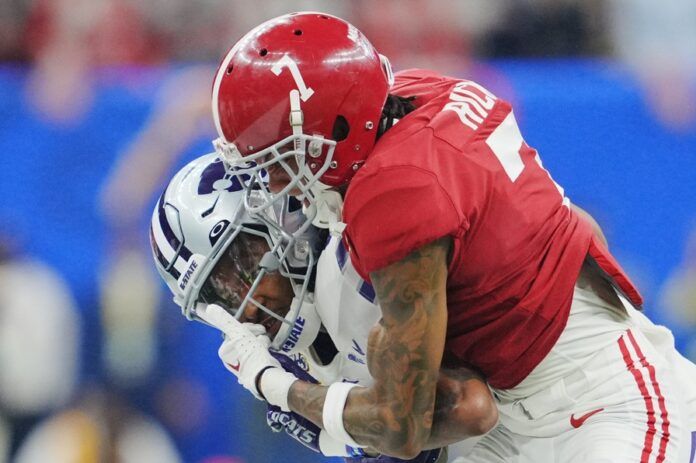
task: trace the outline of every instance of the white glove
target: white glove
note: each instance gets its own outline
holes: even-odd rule
[[[225,339],[217,352],[225,367],[237,377],[239,383],[253,394],[259,400],[265,400],[271,404],[279,407],[285,411],[289,411],[287,397],[290,387],[297,379],[294,375],[284,370],[279,362],[267,351],[271,341],[265,334],[265,330],[258,325],[240,322],[220,306],[212,304],[207,306],[204,312],[198,314],[207,322],[221,330],[225,334]]]

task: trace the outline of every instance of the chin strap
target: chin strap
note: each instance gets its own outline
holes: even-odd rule
[[[329,230],[330,234],[338,238],[341,238],[344,230],[345,230],[346,226],[346,224],[342,222],[336,222],[331,224],[330,223]]]
[[[340,193],[329,188],[332,188],[320,182],[316,182],[311,188],[314,198],[311,204],[308,206],[303,205],[303,211],[307,217],[311,217],[313,225],[319,228],[328,229],[332,235],[340,237],[347,224],[341,222],[342,214],[343,199]]]

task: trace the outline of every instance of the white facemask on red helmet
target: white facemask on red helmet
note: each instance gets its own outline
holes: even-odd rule
[[[243,37],[225,56],[215,76],[212,97],[212,110],[219,137],[214,143],[217,153],[232,167],[246,166],[253,178],[255,171],[259,179],[255,188],[262,186],[263,200],[247,205],[251,212],[258,212],[283,195],[290,193],[306,201],[308,218],[321,226],[328,226],[329,220],[323,215],[340,214],[340,197],[326,192],[328,188],[346,185],[373,149],[382,109],[393,81],[393,76],[388,60],[380,55],[360,31],[345,21],[328,14],[305,12],[281,16],[260,25]],[[261,170],[268,170],[273,181],[274,173],[283,178],[281,186],[272,187],[274,194],[260,184]]]

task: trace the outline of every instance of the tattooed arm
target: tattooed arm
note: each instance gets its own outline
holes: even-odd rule
[[[498,422],[498,412],[490,392],[483,378],[467,368],[449,369],[440,369],[434,411],[434,417],[430,437],[424,449],[432,449],[446,446],[474,436],[480,436],[490,431]],[[321,417],[326,388],[318,385],[298,381],[293,385],[295,389],[295,406],[313,415],[312,421],[321,426]]]
[[[431,435],[435,410],[436,389],[445,340],[447,319],[446,294],[447,260],[451,239],[443,238],[420,248],[398,262],[370,275],[381,306],[382,318],[370,335],[368,346],[368,366],[375,383],[370,387],[353,389],[349,394],[343,414],[344,428],[357,442],[372,447],[383,453],[406,459],[415,457],[427,445]],[[291,409],[323,427],[322,410],[327,388],[298,381],[291,386],[288,402]]]

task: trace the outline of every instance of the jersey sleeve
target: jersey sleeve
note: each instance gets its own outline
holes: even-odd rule
[[[403,258],[416,249],[445,236],[455,236],[467,229],[468,223],[457,211],[452,201],[433,173],[410,166],[396,166],[384,168],[353,180],[346,196],[344,211],[344,219],[347,225],[344,235],[350,251],[351,261],[362,278],[369,280],[369,273],[382,268]]]

